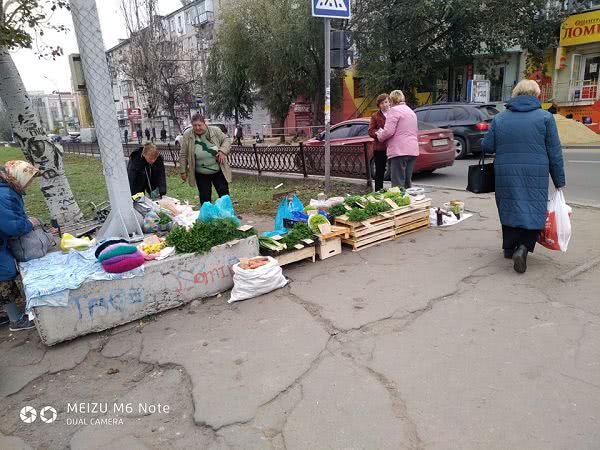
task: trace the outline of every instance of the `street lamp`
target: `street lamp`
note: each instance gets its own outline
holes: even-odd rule
[[[69,135],[67,125],[65,118],[60,90],[58,87],[57,83],[53,80],[46,76],[42,77],[54,84],[56,88],[57,89],[51,93],[59,95],[58,96],[59,106],[63,128],[65,132],[65,136],[68,137]]]

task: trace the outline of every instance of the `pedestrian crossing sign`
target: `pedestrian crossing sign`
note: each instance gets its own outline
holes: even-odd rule
[[[349,19],[351,15],[350,10],[350,0],[312,0],[312,15],[315,17],[335,18],[342,19]]]

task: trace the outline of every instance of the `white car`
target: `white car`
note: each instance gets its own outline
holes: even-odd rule
[[[183,131],[182,133],[176,136],[175,140],[175,144],[176,146],[180,146],[182,137],[183,138],[184,133],[191,128],[191,125],[188,125]],[[217,127],[221,129],[225,134],[228,134],[228,131],[226,125],[222,123],[208,123],[209,126]]]

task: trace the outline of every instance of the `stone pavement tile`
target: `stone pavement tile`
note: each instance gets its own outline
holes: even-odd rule
[[[28,336],[24,336],[18,333],[14,333],[9,337],[7,336],[4,340],[0,342],[0,367],[18,367],[37,364],[41,362],[48,348],[40,341],[37,335]]]
[[[193,387],[194,419],[197,424],[205,424],[214,429],[252,419],[260,406],[270,401],[289,386],[308,369],[325,347],[329,336],[305,309],[275,292],[261,297],[232,305],[223,302],[220,308],[206,306],[191,316],[184,311],[175,311],[162,315],[160,321],[147,324],[143,331],[142,361],[161,364],[175,364],[183,366],[190,378]]]
[[[145,446],[141,440],[130,434],[123,432],[107,432],[105,429],[89,427],[77,433],[76,433],[70,443],[71,450],[101,450],[109,448],[117,449],[138,450],[146,450],[150,447]]]
[[[208,448],[213,444],[218,448],[223,438],[216,437],[212,431],[194,424],[192,399],[187,374],[180,368],[160,368],[138,363],[131,360],[107,359],[93,352],[84,362],[72,370],[41,377],[28,389],[5,399],[0,414],[0,431],[21,438],[36,448],[93,448],[145,448],[175,449],[186,448]],[[38,421],[32,424],[24,424],[19,419],[19,410],[29,404],[38,410],[47,405],[55,407],[58,413],[56,423],[44,424]],[[67,410],[67,403],[83,403],[107,403],[108,413],[77,413]],[[138,403],[169,405],[169,414],[146,414],[139,411]],[[114,412],[114,402],[132,405],[133,413]],[[95,419],[119,419],[124,423],[97,423]],[[86,424],[73,422],[85,418]]]
[[[510,285],[489,273],[485,278],[465,280],[465,289],[450,299],[438,303],[401,332],[375,337],[376,347],[369,367],[395,382],[424,446],[429,449],[595,448],[600,440],[598,422],[600,407],[600,356],[597,343],[600,338],[600,320],[576,309],[556,307],[541,290],[539,286]]]
[[[600,296],[600,266],[597,266],[571,280],[554,286],[550,289],[546,289],[545,291],[551,301],[574,307],[580,308],[600,317],[600,302],[598,299]]]
[[[23,439],[16,437],[10,436],[6,436],[0,433],[0,448],[8,450],[32,450],[32,447],[27,444]]]
[[[296,384],[271,402],[261,407],[258,412],[253,422],[253,426],[262,432],[265,436],[274,438],[281,434],[290,413],[302,398],[302,389],[300,385]]]
[[[128,332],[113,334],[102,350],[102,355],[108,358],[122,357],[123,358],[137,358],[141,349],[142,337],[140,333],[131,330]]]
[[[257,430],[253,428],[246,426],[233,425],[233,426],[221,429],[218,433],[219,436],[223,437],[225,443],[230,449],[256,450],[275,449],[270,440]]]
[[[431,299],[453,293],[461,280],[477,269],[499,261],[502,257],[494,233],[482,233],[472,236],[472,232],[458,229],[452,234],[429,229],[360,252],[358,261],[354,255],[350,254],[354,264],[346,264],[347,253],[319,263],[319,267],[305,266],[286,271],[293,281],[290,292],[302,301],[317,306],[321,316],[330,321],[335,328],[343,330],[355,329],[372,322],[393,316],[397,317],[425,307]]]
[[[42,349],[43,344],[37,338],[32,341],[21,341],[20,345],[9,345],[8,340],[2,343],[5,348],[5,354],[3,358],[3,363],[0,367],[0,398],[16,393],[32,381],[46,373],[54,373],[74,368],[85,359],[90,350],[89,340],[83,339],[58,345],[54,347]],[[27,356],[30,351],[31,355]]]
[[[302,399],[290,414],[283,432],[285,442],[288,449],[340,449],[344,448],[389,449],[414,448],[414,438],[411,424],[407,422],[403,416],[400,400],[390,396],[387,387],[365,369],[358,367],[347,359],[339,356],[331,356],[326,358],[301,381],[303,394]]]

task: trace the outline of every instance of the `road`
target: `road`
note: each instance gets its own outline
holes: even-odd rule
[[[568,201],[600,207],[600,149],[565,149],[564,155],[567,184],[565,194]],[[467,159],[456,161],[452,167],[441,169],[429,175],[415,175],[414,182],[418,185],[430,185],[464,189],[467,184],[468,165],[476,164],[478,157],[472,156]]]

